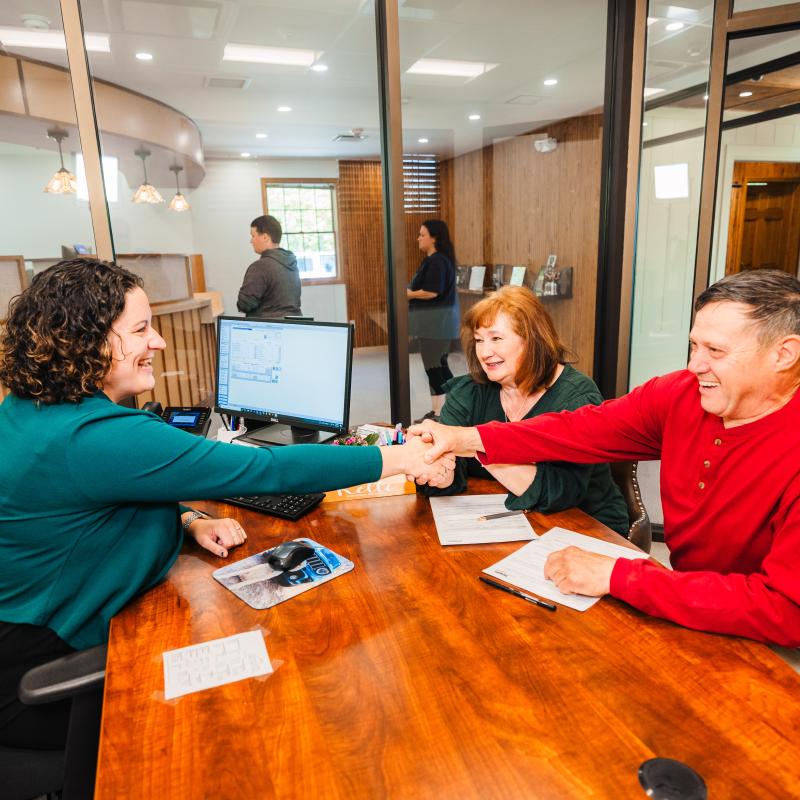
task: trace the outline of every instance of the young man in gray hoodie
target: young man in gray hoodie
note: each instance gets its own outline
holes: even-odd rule
[[[248,267],[238,295],[237,308],[248,317],[263,317],[274,318],[300,314],[301,283],[296,258],[291,251],[279,247],[283,231],[279,222],[274,216],[262,215],[251,222],[251,244],[255,253],[261,256]]]

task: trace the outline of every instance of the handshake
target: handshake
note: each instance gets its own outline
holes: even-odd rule
[[[445,488],[453,483],[456,460],[456,456],[473,456],[478,450],[482,450],[482,444],[475,428],[467,428],[447,426],[427,420],[423,423],[411,426],[408,430],[408,440],[404,448],[404,471],[408,480],[438,488]]]

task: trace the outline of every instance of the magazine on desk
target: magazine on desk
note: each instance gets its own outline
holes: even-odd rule
[[[333,579],[353,569],[354,563],[311,539],[299,538],[295,540],[314,548],[314,555],[294,569],[284,572],[275,570],[267,561],[272,548],[216,570],[213,574],[213,578],[254,609],[263,609],[271,607]]]

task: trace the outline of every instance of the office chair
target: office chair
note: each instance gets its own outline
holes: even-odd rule
[[[613,479],[620,490],[627,506],[629,524],[628,537],[631,542],[646,552],[650,553],[652,542],[652,532],[651,523],[641,497],[640,489],[637,478],[638,461],[623,461],[610,464]]]
[[[96,647],[64,656],[31,669],[21,679],[18,692],[21,702],[32,706],[72,698],[66,746],[65,751],[29,750],[0,746],[0,780],[3,800],[29,800],[40,795],[59,796],[64,800],[83,800],[93,797],[99,735],[107,646],[101,645]]]

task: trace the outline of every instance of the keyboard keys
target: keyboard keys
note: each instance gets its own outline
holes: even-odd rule
[[[325,497],[323,492],[303,495],[271,495],[239,496],[228,498],[224,501],[239,506],[291,520],[297,520],[317,505]]]

